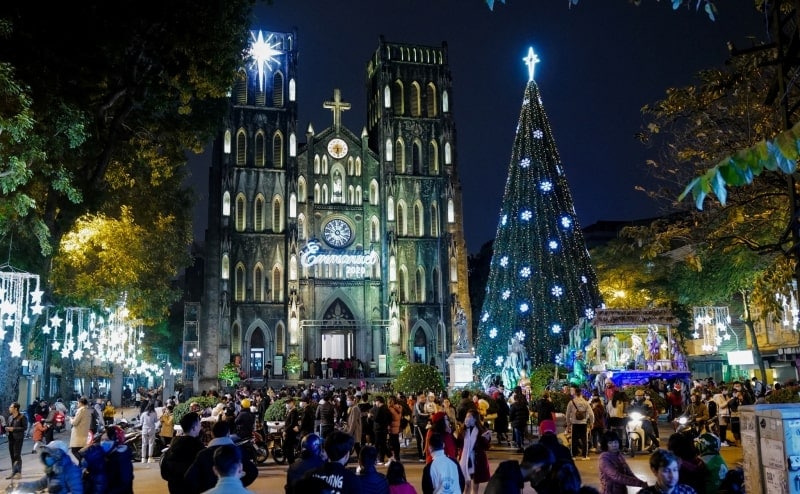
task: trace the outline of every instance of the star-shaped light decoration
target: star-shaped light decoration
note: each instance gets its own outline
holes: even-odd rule
[[[73,353],[73,357],[78,360],[82,359],[83,355],[83,350],[79,349]]]
[[[529,78],[529,82],[534,81],[534,76],[535,66],[540,60],[534,52],[533,48],[529,46],[529,51],[527,56],[523,60],[528,67]]]
[[[0,304],[0,315],[5,314],[13,314],[16,310],[16,305],[10,300],[6,300],[1,303]]]
[[[9,346],[12,358],[13,357],[20,357],[21,355],[22,350],[22,346],[20,341],[16,339],[10,342],[9,341]]]
[[[60,346],[60,342],[58,341],[53,341],[51,345],[52,350],[57,351],[59,350]]]
[[[280,41],[273,41],[274,34],[269,34],[265,41],[262,31],[258,31],[258,35],[252,34],[253,39],[250,49],[250,54],[253,60],[252,64],[256,69],[258,73],[258,78],[261,91],[265,91],[265,71],[272,71],[272,64],[278,62],[276,57],[284,53],[276,48],[280,46]]]
[[[64,349],[63,347],[60,353],[61,353],[62,358],[68,358],[70,353],[70,351],[68,348],[64,347]]]
[[[60,326],[63,321],[58,315],[58,313],[57,313],[52,317],[50,318],[51,326],[55,329],[57,330]]]
[[[51,328],[47,325],[45,324],[42,328],[42,333],[46,335],[50,334]]]

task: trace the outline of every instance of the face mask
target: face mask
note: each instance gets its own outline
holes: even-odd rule
[[[348,400],[347,403],[346,401],[348,407],[352,406],[353,404],[353,402]]]

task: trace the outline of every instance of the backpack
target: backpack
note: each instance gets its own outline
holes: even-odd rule
[[[573,398],[573,405],[574,405],[576,409],[575,414],[575,420],[582,421],[582,420],[586,420],[586,410],[577,404],[576,403]]]

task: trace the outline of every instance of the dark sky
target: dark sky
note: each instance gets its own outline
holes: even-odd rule
[[[638,8],[623,0],[584,0],[570,9],[567,0],[510,0],[490,11],[483,0],[417,0],[391,1],[361,0],[274,0],[272,5],[258,7],[254,29],[288,31],[297,28],[299,53],[298,82],[299,128],[304,132],[310,121],[317,133],[332,124],[331,112],[322,108],[322,102],[331,99],[334,88],[341,88],[342,99],[351,103],[353,108],[343,114],[342,123],[358,135],[366,122],[365,66],[382,36],[388,41],[439,46],[447,41],[454,88],[450,100],[457,128],[457,164],[463,188],[465,234],[469,253],[474,253],[495,234],[514,134],[528,73],[522,59],[532,45],[541,61],[536,67],[536,77],[583,228],[599,220],[622,220],[650,217],[662,211],[634,186],[649,183],[644,160],[658,157],[634,138],[642,123],[640,108],[661,98],[667,88],[690,84],[697,70],[723,65],[728,55],[726,40],[747,47],[751,36],[763,41],[766,29],[751,0],[718,1],[721,10],[715,23],[703,13],[684,8],[674,12],[669,1],[644,0]],[[193,182],[199,184],[195,231],[201,240],[205,226],[208,160],[193,160]]]

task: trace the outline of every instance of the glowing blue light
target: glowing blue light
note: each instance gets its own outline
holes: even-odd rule
[[[537,139],[542,139],[543,135],[543,132],[540,130],[538,129],[533,132],[533,137]]]
[[[549,241],[548,245],[551,250],[555,250],[557,249],[559,245],[557,241],[553,240],[552,240],[550,241]]]
[[[523,303],[519,305],[520,312],[524,313],[528,311],[529,310],[529,306],[527,303]]]
[[[561,365],[562,363],[562,359],[560,354],[558,355],[556,355],[554,360],[556,364]]]
[[[525,106],[529,104],[530,103],[530,99],[528,98],[524,98],[522,102],[523,106]]]
[[[554,334],[558,334],[560,333],[562,329],[560,325],[558,324],[553,324],[551,328],[551,332]]]
[[[502,296],[501,294],[503,300],[508,300],[509,296],[510,298],[511,291],[507,289],[502,292]]]
[[[489,319],[489,314],[488,312],[484,312],[481,319],[483,323]]]
[[[505,226],[507,222],[507,215],[503,215],[501,218],[501,225]]]
[[[515,333],[515,337],[521,342],[522,341],[524,341],[526,335],[525,334],[525,333],[520,330],[521,331],[519,331]]]
[[[554,286],[553,286],[551,290],[551,294],[556,297],[558,297],[562,296],[564,292],[562,287],[556,285]]]
[[[499,331],[495,328],[492,328],[489,333],[489,337],[493,339],[497,336],[498,332]]]
[[[588,281],[587,277],[584,275],[582,275],[581,278],[582,283],[586,284]]]
[[[540,62],[540,60],[534,51],[532,47],[529,47],[529,51],[526,57],[522,58],[528,68],[529,76],[529,82],[534,80],[534,75],[535,67],[536,63]]]
[[[277,63],[277,56],[284,53],[276,48],[280,46],[280,40],[273,41],[274,34],[270,33],[265,41],[262,31],[258,31],[258,36],[251,32],[252,40],[250,50],[250,54],[253,60],[252,66],[257,68],[259,84],[262,91],[265,91],[265,71],[272,71],[272,63]]]
[[[544,192],[548,192],[552,190],[553,186],[552,182],[548,181],[549,180],[545,180],[540,183],[540,190]]]
[[[565,228],[570,228],[572,225],[572,219],[568,216],[563,216],[561,219],[561,225]]]
[[[531,211],[529,210],[524,210],[520,215],[520,216],[523,221],[529,221],[532,217],[533,215]]]
[[[587,308],[585,311],[585,316],[589,319],[593,319],[595,315],[595,311],[591,308]]]
[[[502,356],[498,356],[495,361],[495,365],[499,367],[502,366],[505,358]]]
[[[529,167],[531,163],[531,162],[530,158],[522,158],[524,159],[520,160],[520,167],[524,169]]]
[[[531,274],[531,268],[526,266],[526,267],[521,268],[519,272],[520,276],[524,278],[528,278]]]
[[[504,256],[500,259],[500,263],[501,267],[507,267],[509,262],[508,256]]]

